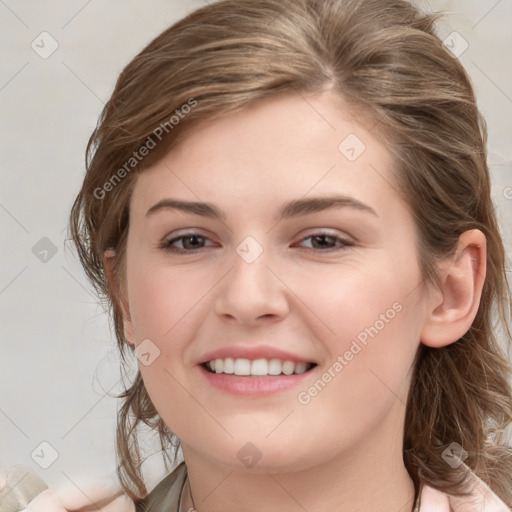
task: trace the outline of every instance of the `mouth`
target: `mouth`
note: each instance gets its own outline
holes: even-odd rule
[[[318,365],[313,362],[297,362],[275,358],[271,359],[259,358],[261,359],[233,358],[226,358],[224,359],[215,359],[200,364],[208,373],[215,374],[222,374],[227,376],[240,377],[271,377],[299,375],[309,372]]]
[[[211,360],[198,364],[202,377],[209,386],[225,394],[240,398],[261,399],[275,395],[279,396],[286,391],[290,392],[302,383],[312,379],[317,367],[317,363],[307,363],[303,361],[297,361],[274,359],[262,359],[227,358]]]

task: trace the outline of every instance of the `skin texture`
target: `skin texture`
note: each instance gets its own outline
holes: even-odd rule
[[[181,440],[196,510],[214,512],[237,510],[300,511],[388,511],[411,510],[415,490],[401,459],[405,405],[414,357],[421,342],[435,348],[454,342],[468,330],[477,312],[485,271],[485,236],[476,230],[462,234],[454,260],[440,263],[443,289],[435,289],[422,281],[418,259],[414,221],[394,185],[392,153],[366,128],[349,117],[339,100],[328,92],[315,96],[286,95],[266,99],[245,110],[219,120],[204,122],[165,157],[142,172],[135,186],[130,205],[130,223],[127,246],[126,291],[123,298],[126,340],[136,347],[147,338],[160,353],[150,365],[140,365],[146,387],[160,415]],[[196,365],[206,352],[232,345],[270,344],[319,364],[298,387],[264,398],[233,397],[211,387]],[[360,333],[380,320],[394,306],[399,309],[351,360],[308,404],[298,403],[297,394],[307,389],[343,356]],[[333,208],[278,221],[275,217],[285,201],[331,195],[347,195],[371,207],[377,215],[351,207]],[[168,209],[146,217],[147,210],[164,198],[213,203],[227,214],[223,221]],[[166,251],[161,244],[193,230],[203,238],[192,240],[193,253],[181,254]],[[247,236],[253,237],[264,252],[250,264],[236,250]],[[352,133],[367,147],[354,162],[338,146]],[[246,467],[236,455],[249,441],[256,446],[261,458],[253,467]],[[334,239],[307,238],[321,233],[347,241],[349,247]],[[111,268],[114,255],[105,256],[106,268]],[[178,239],[172,247],[184,248]]]

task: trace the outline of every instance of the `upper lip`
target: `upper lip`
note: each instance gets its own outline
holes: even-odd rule
[[[284,361],[288,360],[297,363],[310,363],[315,362],[311,359],[308,359],[284,350],[276,348],[272,346],[266,345],[249,346],[245,345],[234,345],[232,346],[224,347],[214,351],[209,352],[201,357],[198,364],[203,364],[216,359],[235,358],[243,358],[251,360],[262,359],[279,359]]]

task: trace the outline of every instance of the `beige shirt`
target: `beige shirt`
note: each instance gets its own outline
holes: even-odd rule
[[[179,512],[180,498],[183,490],[187,475],[185,462],[181,462],[173,471],[161,480],[149,494],[146,498],[135,503],[136,512]]]

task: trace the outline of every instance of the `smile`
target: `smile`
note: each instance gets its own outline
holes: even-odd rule
[[[217,359],[198,365],[199,370],[210,386],[228,395],[250,398],[261,398],[288,390],[300,384],[314,372],[317,365],[316,363],[293,362],[288,360],[270,359],[261,359],[251,360],[243,358],[227,358],[225,359]]]
[[[240,376],[277,376],[283,374],[287,376],[294,374],[302,374],[314,367],[316,363],[295,362],[288,360],[259,358],[261,359],[251,360],[244,358],[227,358],[223,359],[215,359],[203,364],[207,371],[218,374],[230,374]]]

